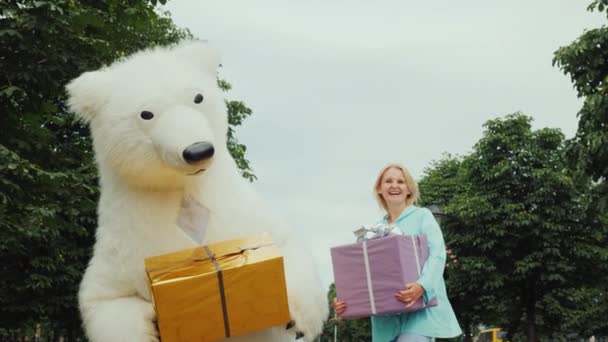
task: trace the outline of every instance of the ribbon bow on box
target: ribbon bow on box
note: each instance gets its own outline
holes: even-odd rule
[[[397,229],[396,231],[398,232],[397,226],[394,224],[390,224],[380,223],[373,226],[366,226],[364,225],[354,230],[353,229],[353,233],[357,238],[357,242],[361,242],[366,240],[379,238],[387,236],[393,232],[393,230]],[[371,237],[367,237],[368,233],[372,233]]]

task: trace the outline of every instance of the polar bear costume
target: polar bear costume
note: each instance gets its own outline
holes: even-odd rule
[[[93,255],[80,285],[79,304],[86,333],[92,342],[143,342],[158,341],[154,312],[144,270],[144,258],[195,246],[195,242],[176,224],[186,199],[209,213],[203,243],[232,239],[269,231],[284,255],[290,314],[295,323],[293,328],[277,327],[246,336],[234,337],[228,341],[256,341],[265,342],[294,340],[297,333],[304,333],[304,341],[311,340],[321,332],[323,321],[327,316],[327,299],[308,251],[286,224],[276,217],[241,176],[226,144],[228,125],[226,106],[217,82],[218,57],[205,43],[196,41],[186,41],[174,46],[142,51],[98,71],[86,72],[68,84],[69,106],[90,127],[100,176],[101,194],[98,207],[98,225]]]

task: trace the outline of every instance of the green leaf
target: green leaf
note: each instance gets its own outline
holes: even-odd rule
[[[23,39],[23,37],[18,31],[11,29],[3,29],[1,30],[0,31],[0,39],[4,36],[9,36],[16,37],[20,39]]]
[[[97,11],[91,10],[85,10],[81,12],[80,11],[79,15],[74,18],[75,23],[80,27],[90,27],[102,29],[107,25],[103,20],[103,17],[98,14]]]
[[[128,15],[134,15],[138,13],[138,9],[136,8],[131,7],[126,9],[125,9],[124,13]]]
[[[24,91],[20,88],[16,86],[9,86],[7,87],[6,87],[0,91],[0,94],[5,97],[10,97],[16,92],[20,92]]]

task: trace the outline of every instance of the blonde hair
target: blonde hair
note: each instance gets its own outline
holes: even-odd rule
[[[384,174],[388,169],[393,168],[400,170],[403,174],[407,187],[410,193],[407,196],[405,200],[406,206],[416,203],[419,197],[419,193],[417,184],[407,168],[400,164],[396,163],[392,163],[387,165],[381,170],[376,179],[375,184],[373,190],[374,195],[380,207],[386,212],[388,212],[388,207],[386,201],[379,193],[380,188],[382,180]]]

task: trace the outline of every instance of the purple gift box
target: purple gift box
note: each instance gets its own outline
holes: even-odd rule
[[[347,308],[341,318],[350,319],[378,315],[417,311],[437,304],[436,298],[432,298],[429,302],[425,302],[422,296],[414,305],[406,309],[405,304],[397,299],[394,294],[403,289],[405,284],[415,282],[419,279],[422,268],[428,257],[428,245],[426,235],[400,235],[392,234],[385,237],[366,240],[356,243],[331,248],[331,252],[337,298],[347,303]]]

